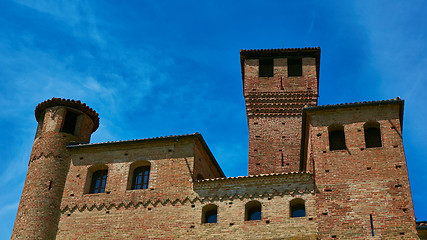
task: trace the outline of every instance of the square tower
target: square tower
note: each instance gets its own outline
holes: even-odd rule
[[[246,50],[240,51],[242,73],[249,131],[249,162],[248,168],[249,175],[272,173],[295,172],[299,171],[301,138],[302,110],[305,107],[317,106],[320,57],[320,48],[309,48],[293,49]]]

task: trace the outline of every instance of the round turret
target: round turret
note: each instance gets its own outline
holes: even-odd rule
[[[88,143],[92,133],[99,127],[99,118],[97,113],[80,101],[53,98],[39,104],[35,110],[35,114],[38,125],[29,162],[26,179],[12,235],[12,239],[55,239],[60,215],[60,207],[66,178],[70,163],[70,158],[66,146],[71,142],[83,142]]]

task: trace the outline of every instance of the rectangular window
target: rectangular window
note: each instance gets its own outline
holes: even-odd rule
[[[273,77],[274,73],[273,72],[273,59],[259,59],[259,77]]]
[[[72,134],[76,133],[75,132],[75,128],[76,128],[78,114],[71,111],[67,111],[65,117],[65,119],[63,125],[61,133],[62,132]]]
[[[287,60],[288,70],[288,77],[298,76],[302,76],[302,59],[300,58],[291,58]]]

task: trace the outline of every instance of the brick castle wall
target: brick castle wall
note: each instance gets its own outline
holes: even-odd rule
[[[405,157],[403,149],[401,124],[399,119],[400,103],[392,105],[371,106],[309,112],[310,138],[312,151],[309,155],[314,163],[314,170],[316,185],[318,192],[316,196],[316,206],[319,236],[322,239],[332,239],[333,236],[344,239],[359,239],[374,238],[378,236],[388,239],[417,239],[415,227],[415,220]],[[369,121],[377,121],[380,125],[382,147],[366,148],[364,134],[364,124]],[[329,150],[328,126],[338,123],[344,126],[346,150]],[[373,230],[375,237],[371,236]]]

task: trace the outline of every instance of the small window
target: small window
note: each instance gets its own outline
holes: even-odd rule
[[[209,205],[205,206],[204,206],[202,210],[202,223],[217,223],[217,216],[218,208],[216,205],[212,204]]]
[[[328,128],[329,136],[329,141],[330,149],[331,151],[336,150],[341,150],[346,149],[345,136],[344,131],[344,127],[340,125],[333,125]]]
[[[298,76],[302,76],[302,59],[300,58],[290,58],[287,60],[288,70],[288,77]]]
[[[132,189],[147,189],[148,187],[150,170],[150,166],[141,166],[143,167],[139,167],[134,170],[133,175]]]
[[[80,115],[76,113],[71,111],[67,111],[65,114],[65,118],[64,123],[62,126],[62,130],[61,132],[72,134],[75,132],[77,123],[77,117]]]
[[[104,170],[99,170],[93,173],[92,176],[90,191],[89,193],[104,193],[105,189],[106,182],[107,178],[108,170],[106,169],[102,169]]]
[[[273,59],[259,59],[259,77],[273,77],[274,73],[273,72]]]
[[[245,221],[261,220],[261,203],[257,201],[250,201],[252,202],[248,202],[245,206]]]
[[[290,203],[290,213],[292,218],[297,217],[304,217],[306,216],[305,207],[305,203],[303,199],[302,199],[296,198],[298,199],[293,199]]]
[[[365,140],[366,148],[369,148],[382,147],[381,136],[380,127],[379,123],[375,122],[369,122],[365,124],[364,129]]]

